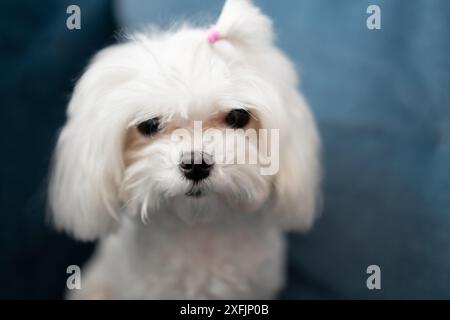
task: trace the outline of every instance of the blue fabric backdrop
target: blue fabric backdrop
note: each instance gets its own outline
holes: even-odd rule
[[[261,1],[255,1],[273,18],[279,44],[296,63],[302,79],[302,89],[317,119],[323,142],[325,209],[313,231],[306,235],[289,235],[289,280],[281,298],[450,298],[450,2],[446,0],[344,0]],[[149,22],[165,26],[183,17],[212,22],[220,9],[221,1],[134,0],[111,3],[104,1],[76,1],[82,9],[82,31],[68,31],[65,27],[67,3],[56,1],[44,8],[31,1],[22,1],[25,5],[2,2],[0,24],[2,47],[0,52],[1,78],[1,100],[0,135],[3,148],[0,169],[1,174],[0,275],[2,279],[0,297],[18,298],[58,297],[64,286],[65,266],[82,262],[90,254],[91,246],[78,244],[51,231],[44,223],[43,188],[49,158],[58,127],[63,123],[65,104],[75,78],[93,52],[113,40],[113,31],[125,27],[130,30]],[[366,28],[366,9],[370,3],[380,5],[382,12],[382,29],[371,31]],[[366,288],[366,267],[372,264],[381,266],[381,291],[371,291]]]

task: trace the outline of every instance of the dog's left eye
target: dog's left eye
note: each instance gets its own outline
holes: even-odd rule
[[[233,128],[237,129],[238,128],[242,128],[246,126],[250,120],[250,115],[247,110],[241,109],[234,109],[229,112],[225,119],[226,123]]]
[[[148,136],[152,135],[159,131],[160,127],[159,119],[160,118],[156,117],[145,121],[141,123],[137,126],[138,131],[143,135]]]

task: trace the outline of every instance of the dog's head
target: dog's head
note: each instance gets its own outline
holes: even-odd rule
[[[60,135],[55,154],[49,192],[49,202],[55,223],[81,239],[93,239],[115,228],[124,214],[140,214],[144,219],[161,208],[187,219],[197,214],[207,217],[217,211],[217,207],[228,207],[233,211],[252,212],[263,206],[269,208],[276,222],[286,227],[304,229],[310,226],[315,211],[319,176],[318,152],[319,141],[313,119],[297,89],[297,81],[293,66],[274,45],[271,21],[247,0],[228,0],[214,28],[208,30],[185,26],[175,30],[136,35],[125,43],[106,48],[97,55],[77,84],[68,108],[68,120]]]

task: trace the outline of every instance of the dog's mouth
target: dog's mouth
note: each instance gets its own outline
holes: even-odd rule
[[[194,190],[192,189],[188,191],[185,195],[189,197],[192,197],[196,198],[200,197],[204,194],[202,190]]]
[[[197,183],[194,183],[190,188],[185,194],[185,195],[189,197],[198,198],[203,196],[207,193],[205,187]]]

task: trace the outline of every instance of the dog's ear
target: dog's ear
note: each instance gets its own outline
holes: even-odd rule
[[[320,157],[320,142],[313,118],[302,97],[295,92],[286,101],[287,114],[280,132],[284,130],[289,134],[281,139],[280,148],[279,170],[274,181],[274,202],[273,215],[277,223],[287,230],[304,231],[310,228],[316,215],[321,208],[320,182],[321,178]]]
[[[221,38],[228,41],[237,46],[243,47],[249,50],[256,50],[261,49],[272,44],[273,40],[272,22],[269,17],[263,14],[259,8],[253,5],[251,1],[247,0],[227,0],[224,6],[216,24],[215,27],[220,34]]]
[[[53,165],[50,177],[48,203],[51,217],[57,228],[65,230],[80,240],[92,240],[113,230],[119,224],[117,214],[120,207],[118,200],[118,186],[123,170],[122,150],[127,118],[116,105],[121,96],[113,96],[118,93],[117,87],[124,79],[124,73],[114,73],[117,68],[106,68],[102,65],[102,61],[108,61],[108,57],[115,54],[118,46],[103,50],[97,57],[77,83],[69,105],[67,122],[60,133],[53,159]]]

